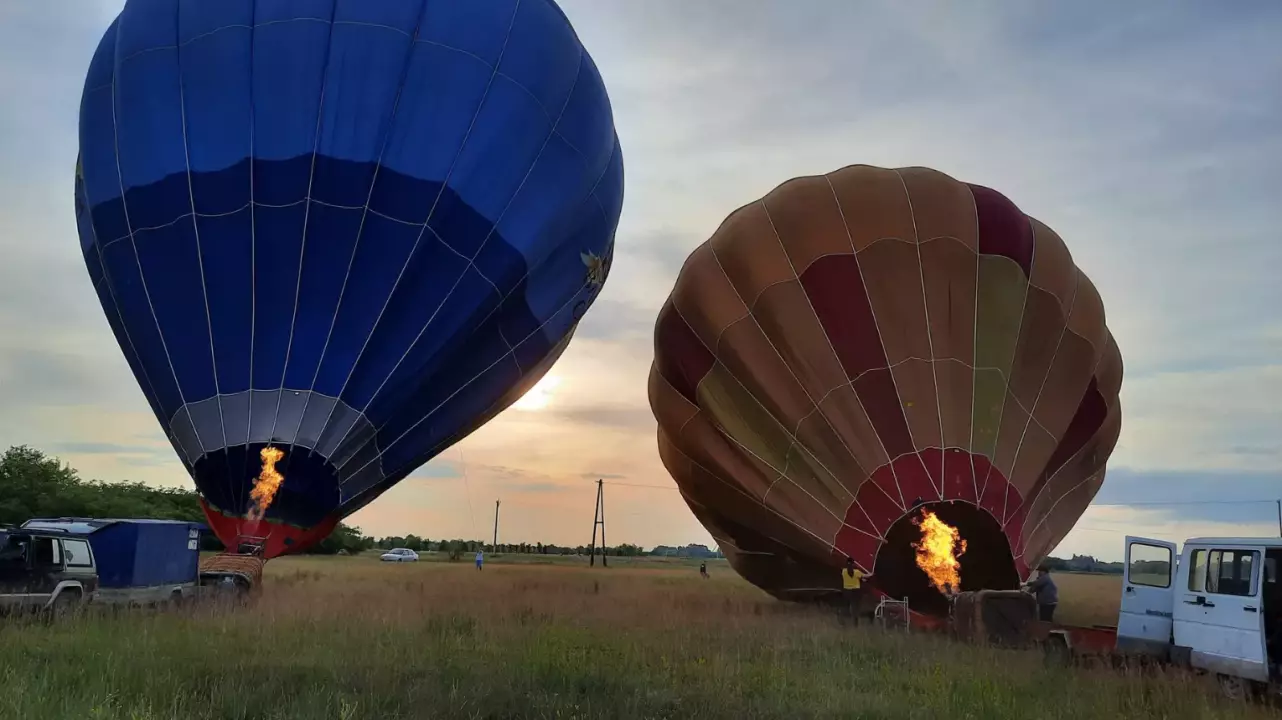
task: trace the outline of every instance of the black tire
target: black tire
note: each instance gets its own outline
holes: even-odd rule
[[[1254,687],[1252,681],[1247,679],[1223,674],[1218,674],[1216,679],[1220,692],[1225,699],[1242,702],[1250,700],[1254,697]]]
[[[50,618],[59,620],[64,619],[72,614],[79,608],[81,601],[81,593],[77,590],[65,590],[57,595],[49,607],[49,612]]]
[[[1072,663],[1072,653],[1065,639],[1059,636],[1052,636],[1043,642],[1043,655],[1046,665],[1052,667],[1066,667]]]

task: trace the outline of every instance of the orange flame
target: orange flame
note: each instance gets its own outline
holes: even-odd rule
[[[932,584],[942,593],[946,594],[960,590],[960,565],[958,558],[966,551],[966,541],[960,538],[959,530],[941,521],[932,511],[923,510],[922,518],[914,520],[914,524],[918,525],[922,531],[921,542],[912,544],[916,551],[916,564],[929,578]]]
[[[284,451],[268,445],[260,451],[260,457],[262,461],[262,467],[251,493],[253,504],[248,515],[249,519],[255,522],[260,521],[272,503],[277,492],[285,477],[276,469],[276,465],[284,456]]]

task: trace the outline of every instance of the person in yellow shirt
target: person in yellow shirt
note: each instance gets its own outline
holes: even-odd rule
[[[845,568],[841,572],[843,600],[847,610],[857,626],[859,622],[863,595],[862,581],[871,576],[856,566],[853,558],[848,557]]]

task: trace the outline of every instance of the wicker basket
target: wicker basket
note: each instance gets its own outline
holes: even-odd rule
[[[1038,608],[1034,597],[1018,590],[984,590],[957,594],[953,602],[952,613],[952,629],[959,638],[969,642],[1011,647],[1026,646],[1034,642],[1037,628]]]

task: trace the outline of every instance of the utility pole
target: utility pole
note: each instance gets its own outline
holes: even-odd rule
[[[498,549],[497,539],[499,518],[499,510],[501,501],[496,499],[496,504],[494,524],[492,552],[497,553]]]
[[[1282,498],[1276,501],[1277,506],[1278,520],[1279,530],[1279,534],[1282,535]]]
[[[598,479],[597,483],[598,489],[594,514],[594,522],[590,555],[590,566],[595,566],[597,528],[600,527],[601,543],[601,554],[603,567],[608,567],[606,552],[605,525],[604,514],[603,491],[603,479]]]

